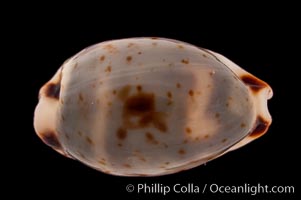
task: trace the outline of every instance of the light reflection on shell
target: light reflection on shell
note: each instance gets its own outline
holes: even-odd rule
[[[111,174],[125,176],[155,176],[174,173],[195,167],[222,155],[227,152],[238,148],[263,135],[271,123],[271,119],[267,107],[267,100],[272,97],[272,91],[268,84],[250,74],[220,54],[179,41],[160,38],[131,38],[100,43],[83,50],[65,62],[50,81],[41,88],[39,102],[35,110],[34,127],[39,137],[47,144],[63,155],[76,159],[93,168]]]

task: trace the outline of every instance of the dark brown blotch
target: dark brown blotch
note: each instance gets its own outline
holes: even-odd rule
[[[157,129],[162,132],[166,132],[167,131],[167,127],[165,118],[165,114],[161,112],[157,112],[155,108],[155,95],[152,93],[146,93],[141,91],[131,96],[128,96],[125,100],[124,98],[123,115],[122,113],[123,121],[123,127],[127,128],[128,129],[133,129],[144,128],[152,125]]]
[[[42,134],[40,134],[40,136],[43,142],[49,146],[50,146],[55,149],[61,149],[61,145],[55,133],[53,132],[49,132],[51,131],[47,132],[46,132]]]
[[[241,79],[244,83],[250,87],[253,92],[257,92],[266,87],[267,87],[267,84],[259,79],[251,75],[245,75],[241,77]]]
[[[264,117],[258,116],[256,121],[256,125],[254,129],[249,135],[250,137],[254,137],[256,138],[262,136],[267,131],[270,124],[270,123],[263,118]]]
[[[132,96],[127,99],[125,103],[125,112],[131,115],[140,115],[138,114],[149,112],[154,110],[154,95],[152,94],[144,93],[140,93],[136,95],[134,95]]]
[[[59,99],[61,84],[60,86],[60,82],[58,83],[50,83],[47,85],[46,86],[45,95],[50,98]]]

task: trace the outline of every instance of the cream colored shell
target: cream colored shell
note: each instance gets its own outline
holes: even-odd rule
[[[179,41],[160,38],[131,38],[127,39],[108,41],[94,45],[83,50],[65,62],[52,79],[41,88],[39,102],[35,111],[34,126],[39,137],[47,144],[64,155],[78,160],[91,167],[109,174],[125,176],[154,176],[173,173],[203,164],[229,151],[244,145],[264,134],[271,123],[271,118],[267,109],[267,99],[272,98],[272,90],[267,84],[247,72],[220,54]]]

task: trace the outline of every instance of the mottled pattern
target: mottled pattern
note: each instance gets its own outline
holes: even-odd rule
[[[108,41],[94,45],[83,50],[65,62],[53,78],[43,86],[40,92],[40,101],[35,112],[35,130],[44,142],[59,152],[63,154],[76,159],[95,169],[111,174],[126,176],[154,176],[173,173],[200,165],[221,155],[230,150],[240,147],[264,134],[271,123],[271,118],[267,110],[266,101],[272,97],[272,90],[267,84],[245,71],[229,60],[219,54],[180,41],[158,38],[133,38],[128,39]]]

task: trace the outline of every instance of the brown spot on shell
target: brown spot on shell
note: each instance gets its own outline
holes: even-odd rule
[[[186,154],[186,151],[183,149],[179,149],[178,152],[178,154],[182,155]]]
[[[131,62],[132,60],[132,56],[127,56],[126,58],[127,62]]]
[[[78,100],[81,102],[85,101],[84,100],[84,98],[81,92],[80,94],[79,92],[78,96]]]
[[[227,140],[227,138],[224,138],[222,141],[222,143],[225,143]]]
[[[176,86],[177,88],[181,88],[181,84],[179,83],[177,83]]]
[[[141,92],[142,90],[142,86],[141,85],[137,85],[137,87],[136,88],[138,92]]]
[[[245,84],[249,86],[252,91],[256,93],[257,92],[266,87],[267,87],[267,84],[259,79],[251,75],[245,75],[241,77],[241,79]]]
[[[256,138],[261,136],[267,131],[270,124],[270,123],[263,118],[264,117],[258,116],[256,121],[256,125],[252,132],[248,135],[251,137],[252,137]]]
[[[129,48],[135,45],[134,43],[129,43],[127,46],[127,48]]]
[[[158,144],[159,143],[155,138],[152,133],[148,132],[145,134],[146,140],[147,142],[153,144]]]
[[[98,163],[102,165],[106,165],[106,164],[105,160],[99,160]]]
[[[137,54],[141,55],[142,53],[140,50]]]
[[[191,134],[192,132],[191,128],[187,127],[186,128],[185,130],[187,134]]]
[[[220,117],[220,113],[216,113],[215,116],[215,118],[219,118]]]
[[[102,63],[105,59],[105,56],[103,54],[100,58],[100,60]]]
[[[189,64],[189,60],[187,59],[183,59],[180,61],[184,64]]]
[[[39,135],[44,143],[48,145],[49,146],[50,146],[55,149],[61,149],[61,145],[55,133],[50,131],[48,132],[47,132],[40,134]]]
[[[194,97],[194,91],[193,90],[189,90],[188,94],[192,97],[193,95]]]
[[[105,72],[111,72],[111,68],[112,69],[110,65],[106,67]]]
[[[245,128],[246,126],[246,124],[245,123],[241,123],[240,126],[241,128]]]
[[[46,96],[50,98],[59,99],[60,89],[61,87],[60,82],[58,83],[50,83],[46,85],[45,93],[45,97]]]
[[[204,136],[204,140],[205,139],[209,138],[209,135],[207,134]]]
[[[118,91],[114,90],[111,92],[115,95],[118,93],[116,92]]]
[[[85,139],[88,144],[93,145],[94,144],[91,138],[87,136],[86,135]]]
[[[83,135],[81,131],[79,131],[76,133],[80,136],[82,136]]]
[[[118,52],[118,50],[115,46],[111,44],[108,44],[104,46],[103,49],[104,49],[110,53],[114,53]]]
[[[170,98],[172,98],[172,94],[169,90],[167,93],[167,97]]]
[[[139,156],[139,160],[143,162],[146,162],[146,159],[145,158],[141,156],[140,158]]]
[[[207,55],[206,54],[202,54],[203,57],[206,58],[207,58]]]
[[[131,168],[131,165],[129,164],[124,164],[123,166],[127,168]]]
[[[117,134],[118,139],[123,140],[127,137],[127,132],[124,128],[120,128],[118,129],[116,134]]]
[[[178,44],[177,47],[180,49],[184,49],[184,47],[183,46]]]

